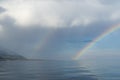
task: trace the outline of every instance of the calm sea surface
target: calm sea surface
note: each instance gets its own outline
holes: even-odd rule
[[[52,61],[0,61],[0,80],[120,80],[120,65],[118,65],[119,61],[112,62],[108,60],[104,61],[71,61],[54,61],[50,60]]]

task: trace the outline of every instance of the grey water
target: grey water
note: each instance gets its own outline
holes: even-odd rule
[[[114,65],[119,63],[117,62],[115,62],[111,64],[111,61],[108,60],[104,61],[98,61],[96,62],[95,60],[91,61],[88,60],[84,61],[85,60],[77,61],[61,61],[48,60],[44,61],[0,61],[0,80],[120,80],[120,66],[116,65],[118,66]]]

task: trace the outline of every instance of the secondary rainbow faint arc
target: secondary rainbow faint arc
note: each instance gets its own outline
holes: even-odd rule
[[[73,57],[73,61],[74,60],[80,59],[78,58],[83,54],[89,49],[93,46],[95,45],[93,44],[97,44],[95,43],[101,40],[108,35],[113,32],[120,28],[120,23],[118,24],[113,26],[108,29],[101,34],[88,44],[81,50]]]
[[[40,37],[40,42],[35,45],[34,50],[38,51],[39,49],[39,51],[43,50],[43,49],[47,44],[54,33],[55,30],[51,30],[44,35],[44,38],[41,39]]]

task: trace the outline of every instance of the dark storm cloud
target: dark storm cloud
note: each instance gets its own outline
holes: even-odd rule
[[[2,13],[6,11],[6,9],[4,9],[4,8],[0,6],[0,13]]]
[[[100,22],[89,25],[89,27],[82,27],[78,26],[74,27],[67,27],[54,29],[50,28],[38,27],[32,27],[24,29],[25,28],[17,27],[20,25],[16,25],[14,19],[8,16],[5,17],[7,18],[5,18],[1,21],[0,22],[1,25],[4,26],[4,37],[0,38],[1,42],[0,41],[1,46],[2,48],[2,46],[6,48],[11,50],[28,57],[29,55],[29,57],[40,58],[51,58],[58,59],[56,58],[61,58],[65,57],[63,55],[69,56],[68,58],[72,57],[76,51],[80,50],[80,48],[84,46],[86,44],[90,42],[84,42],[87,40],[92,40],[99,35],[111,25],[112,24],[106,24],[106,22]],[[52,31],[54,33],[50,36],[47,37],[51,37],[47,40],[43,46],[40,46],[41,48],[43,49],[39,48],[36,50],[34,49],[37,44],[39,46],[39,44],[43,42],[40,40],[44,39],[45,35],[45,34],[49,34],[48,31]],[[71,47],[74,50],[70,51]],[[33,25],[36,26],[41,26],[39,25]],[[102,24],[102,25],[99,24],[103,23]]]
[[[4,3],[2,4],[0,3],[5,9],[1,7],[0,8],[0,13],[4,14],[0,15],[0,30],[2,34],[1,36],[0,34],[0,43],[1,47],[4,47],[11,50],[23,55],[29,58],[38,58],[61,59],[70,58],[87,44],[93,40],[106,30],[112,26],[120,21],[119,15],[118,6],[113,5],[118,3],[117,2],[113,4],[112,3],[112,0],[111,1],[111,2],[106,1],[94,0],[78,0],[80,1],[75,0],[69,1],[65,0],[61,1],[53,1],[55,0],[39,2],[39,0],[37,0],[37,2],[33,0],[13,0],[11,1],[7,0],[2,2]],[[106,4],[111,4],[110,7]],[[6,11],[5,15],[4,13],[2,12],[5,12]]]

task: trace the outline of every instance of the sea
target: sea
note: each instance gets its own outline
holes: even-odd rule
[[[21,60],[13,61],[0,61],[0,80],[120,80],[120,64],[119,60],[114,60],[108,59],[110,60],[104,59],[105,60],[100,59],[102,60],[80,60],[76,61],[62,60],[37,60],[31,61],[33,60],[27,61],[19,61]]]

